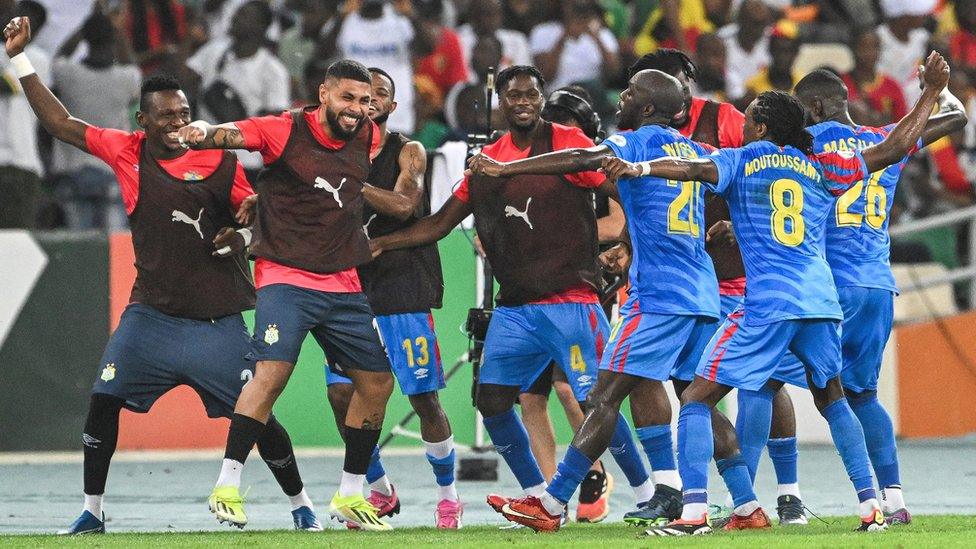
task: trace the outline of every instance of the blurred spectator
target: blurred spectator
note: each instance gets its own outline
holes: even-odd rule
[[[705,0],[661,0],[658,8],[652,11],[644,23],[634,43],[634,54],[640,56],[653,51],[659,47],[675,48],[687,52],[695,51],[698,38],[701,34],[716,31],[716,26],[709,18]],[[717,2],[712,0],[712,10],[722,10],[724,4],[725,12],[730,2],[726,1]]]
[[[782,21],[774,28],[769,41],[769,50],[771,61],[769,65],[747,80],[745,84],[746,92],[744,97],[737,100],[736,104],[742,111],[759,94],[766,91],[778,91],[791,92],[794,85],[799,78],[793,73],[793,66],[799,51],[796,25],[788,21]]]
[[[487,118],[485,112],[485,77],[489,68],[499,66],[502,55],[503,46],[495,33],[480,36],[476,43],[471,61],[472,69],[469,73],[469,82],[456,84],[447,95],[444,108],[445,118],[452,131],[452,135],[455,139],[464,140],[467,134],[484,133],[487,129]],[[493,94],[492,101],[492,109],[496,106],[497,99]],[[497,128],[497,123],[492,125]]]
[[[698,74],[697,79],[693,84],[693,91],[696,96],[720,102],[726,102],[731,101],[726,92],[727,87],[726,78],[726,48],[725,43],[716,33],[708,33],[698,37],[696,56],[698,60]]]
[[[418,60],[415,80],[426,79],[425,87],[429,88],[431,84],[437,94],[436,103],[442,105],[445,96],[455,84],[467,81],[467,64],[458,35],[453,31],[443,26],[442,19],[444,8],[444,0],[417,0],[416,9],[422,31],[427,34],[428,40],[434,44],[434,49],[430,54]]]
[[[398,87],[397,101],[399,106],[389,119],[389,130],[412,134],[415,128],[415,90],[413,84],[413,58],[425,56],[434,49],[425,32],[421,30],[410,0],[395,0],[391,3],[385,0],[362,0],[355,2],[346,2],[337,23],[326,38],[324,51],[337,52],[339,56],[356,60],[367,66],[379,67],[388,72]]]
[[[880,0],[885,23],[879,26],[877,32],[880,39],[881,52],[877,68],[880,72],[890,75],[901,87],[907,104],[913,104],[920,97],[921,91],[918,84],[917,69],[926,54],[929,33],[923,26],[927,17],[933,12],[936,0]]]
[[[498,63],[499,70],[513,65],[532,65],[532,55],[526,35],[519,31],[506,28],[502,28],[503,17],[501,0],[471,0],[468,9],[467,23],[458,29],[458,33],[466,59],[471,60],[474,54],[475,44],[479,37],[493,34],[502,45],[502,55]],[[523,4],[529,6],[531,2],[527,1]]]
[[[131,129],[130,108],[138,100],[142,77],[139,69],[126,54],[128,48],[123,39],[124,27],[116,28],[108,16],[96,10],[87,20],[81,30],[64,43],[53,63],[53,88],[69,112],[95,126],[127,131]],[[75,229],[94,229],[119,230],[127,227],[126,214],[112,170],[97,158],[57,139],[53,145],[52,168],[55,194],[64,211],[67,227]],[[88,52],[80,62],[71,58],[81,41],[87,44]],[[119,51],[124,55],[117,59]],[[122,40],[122,47],[116,46]]]
[[[306,65],[303,71],[303,78],[304,86],[302,89],[303,94],[299,102],[305,105],[317,105],[320,103],[319,96],[319,89],[324,80],[327,68],[331,64],[332,60],[325,60],[318,58],[312,58]]]
[[[503,0],[503,22],[499,22],[504,28],[516,31],[527,37],[535,26],[549,18],[549,10],[545,0]],[[471,8],[468,20],[476,15]],[[470,5],[476,4],[477,0],[471,0]],[[528,46],[526,40],[526,53],[528,56]],[[512,64],[522,64],[513,62]]]
[[[179,65],[181,56],[187,54],[184,40],[187,35],[186,16],[183,4],[175,0],[127,0],[125,6],[128,17],[128,37],[136,57],[136,61],[145,75],[159,70],[170,71]]]
[[[878,71],[877,66],[880,55],[880,40],[875,30],[871,28],[858,32],[851,45],[854,61],[854,68],[842,77],[849,91],[852,115],[856,122],[866,125],[879,126],[898,120],[907,113],[906,102],[900,85],[888,75]]]
[[[34,228],[43,170],[37,144],[37,122],[8,58],[4,55],[0,60],[0,70],[4,74],[0,84],[0,164],[0,222],[0,228]],[[31,19],[32,32],[39,32],[43,27],[46,14],[44,8],[35,2],[22,2],[18,5],[12,0],[0,0],[0,21],[10,21],[14,16],[28,15]],[[38,76],[45,84],[50,85],[50,57],[41,49],[29,43],[25,50]]]
[[[65,41],[81,28],[84,22],[91,13],[96,2],[95,0],[38,0],[48,13],[43,34],[34,33],[31,39],[31,43],[53,56]]]
[[[958,27],[948,36],[948,49],[953,65],[953,70],[962,70],[967,72],[970,81],[976,81],[976,0],[956,0],[952,10]]]
[[[250,0],[241,6],[235,14],[227,38],[218,38],[210,41],[189,59],[186,64],[200,78],[199,107],[197,116],[217,123],[243,119],[247,117],[281,111],[290,105],[289,77],[287,70],[280,60],[263,45],[265,33],[273,18],[270,6],[262,0]],[[263,165],[259,153],[239,153],[246,170],[257,170]]]
[[[744,0],[739,9],[736,22],[720,29],[719,34],[725,41],[727,60],[726,82],[727,86],[726,92],[729,97],[735,99],[745,95],[745,81],[755,75],[770,63],[769,42],[770,27],[773,21],[773,12],[766,4],[759,0]]]
[[[562,12],[560,20],[540,24],[534,28],[530,37],[530,47],[534,57],[535,64],[553,87],[562,87],[571,84],[589,84],[597,100],[597,110],[604,101],[599,96],[605,83],[617,79],[620,72],[618,44],[612,33],[603,25],[601,9],[591,0],[568,0],[562,4]]]
[[[336,13],[339,6],[339,0],[291,0],[290,5],[299,13],[299,20],[293,27],[284,32],[279,43],[278,52],[279,57],[291,76],[293,99],[301,99],[305,92],[304,71],[309,62],[315,55],[317,43],[328,31],[331,20]]]

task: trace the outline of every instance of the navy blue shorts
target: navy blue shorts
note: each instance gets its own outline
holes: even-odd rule
[[[375,318],[364,294],[315,291],[285,284],[273,284],[257,289],[254,336],[251,341],[251,359],[255,361],[280,361],[295,364],[306,336],[311,333],[334,367],[340,370],[353,369],[390,373],[391,367],[377,331]]]
[[[148,412],[158,398],[174,387],[184,384],[193,388],[200,395],[209,417],[231,417],[242,386],[251,379],[253,365],[245,358],[251,346],[248,331],[240,313],[212,320],[193,320],[167,315],[148,305],[133,303],[125,309],[117,329],[111,337],[103,355],[100,371],[92,391],[124,399],[126,408],[136,412]]]

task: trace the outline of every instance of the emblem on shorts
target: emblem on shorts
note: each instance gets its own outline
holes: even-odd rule
[[[279,332],[278,328],[276,324],[271,324],[266,328],[264,335],[264,340],[267,344],[271,345],[275,343],[279,340]]]
[[[532,198],[533,197],[529,197],[526,202],[524,210],[520,211],[513,206],[509,205],[505,206],[504,213],[505,211],[505,217],[521,217],[532,231],[534,228],[528,216],[528,211]]]
[[[416,370],[415,369],[414,375],[415,374],[416,379],[420,380],[421,379],[426,379],[428,376],[429,370],[425,368],[421,368]]]
[[[112,380],[115,378],[116,372],[115,363],[108,363],[103,369],[100,377],[103,381],[107,382]]]

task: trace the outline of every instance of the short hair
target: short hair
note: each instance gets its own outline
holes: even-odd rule
[[[807,154],[813,154],[813,137],[805,127],[805,115],[804,110],[797,98],[787,93],[778,91],[768,91],[760,94],[757,98],[752,113],[753,122],[766,125],[770,141],[781,146],[792,146]]]
[[[541,90],[544,92],[546,82],[544,76],[536,67],[528,65],[514,65],[505,69],[498,73],[495,84],[496,94],[501,97],[504,90],[510,81],[519,76],[529,76],[535,78]]]
[[[338,79],[349,79],[370,84],[372,80],[371,74],[365,65],[356,61],[348,59],[344,59],[333,62],[326,70],[325,81],[331,78]]]
[[[82,29],[82,38],[89,44],[95,46],[100,46],[112,44],[115,39],[114,34],[115,30],[109,17],[98,10],[94,10],[84,23]]]
[[[697,80],[698,74],[698,68],[685,53],[679,50],[670,48],[660,48],[654,52],[644,55],[628,68],[628,77],[630,77],[643,70],[654,69],[673,76],[680,72],[684,72],[687,77],[692,80]]]
[[[271,26],[274,21],[274,13],[269,3],[263,0],[250,0],[240,6],[237,11],[243,10],[248,7],[255,7],[258,11],[262,26],[266,29]]]
[[[391,76],[387,72],[380,68],[376,67],[370,67],[368,69],[370,73],[378,74],[386,78],[390,82],[391,92],[391,97],[395,97],[396,93],[396,87],[395,82]]]
[[[173,76],[166,74],[158,74],[149,77],[143,81],[140,92],[140,110],[145,111],[147,108],[147,96],[153,93],[163,91],[177,91],[181,90],[180,82]]]
[[[844,100],[848,98],[848,91],[842,79],[835,73],[825,68],[821,68],[813,71],[802,78],[794,87],[794,92],[797,97],[810,97],[815,96],[827,98]]]

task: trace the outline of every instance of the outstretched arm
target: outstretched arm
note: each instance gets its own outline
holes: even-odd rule
[[[245,141],[242,132],[233,122],[215,125],[199,120],[179,128],[178,133],[180,140],[187,146],[194,149],[245,149]]]
[[[423,195],[424,176],[426,171],[427,159],[425,150],[419,142],[411,141],[404,146],[399,155],[398,161],[400,173],[392,191],[384,190],[369,184],[364,184],[363,195],[367,203],[374,209],[382,214],[401,220],[406,220],[418,209]]]
[[[912,150],[925,129],[930,115],[949,79],[949,66],[941,55],[933,51],[928,57],[925,64],[922,68],[924,87],[922,95],[907,115],[901,119],[885,140],[861,151],[868,171],[873,173],[897,162]]]
[[[706,158],[690,159],[675,157],[665,157],[645,162],[631,163],[617,158],[613,158],[605,160],[602,167],[608,179],[615,181],[622,178],[631,178],[645,176],[650,176],[665,179],[683,181],[698,181],[710,183],[719,183],[719,174],[715,163]]]
[[[601,145],[596,147],[566,149],[511,162],[499,162],[483,154],[474,155],[468,162],[468,173],[476,175],[484,175],[494,177],[508,177],[525,174],[542,175],[555,175],[598,170],[605,159],[616,157],[613,152],[608,146]]]
[[[86,143],[86,132],[89,125],[80,119],[74,118],[34,72],[21,76],[25,66],[30,67],[23,50],[31,39],[30,21],[28,17],[13,18],[6,26],[4,32],[6,52],[12,60],[19,55],[19,64],[15,64],[22,89],[30,105],[44,129],[54,137],[76,147],[85,152],[89,152]]]
[[[370,244],[374,257],[384,251],[426,245],[437,241],[445,237],[448,233],[471,213],[471,209],[468,203],[462,201],[455,196],[451,196],[443,206],[435,213],[420,220],[408,228],[370,240]]]
[[[939,139],[955,132],[965,127],[968,122],[964,106],[961,101],[957,98],[946,88],[941,93],[938,100],[939,111],[928,119],[922,137],[923,145],[927,146]]]

